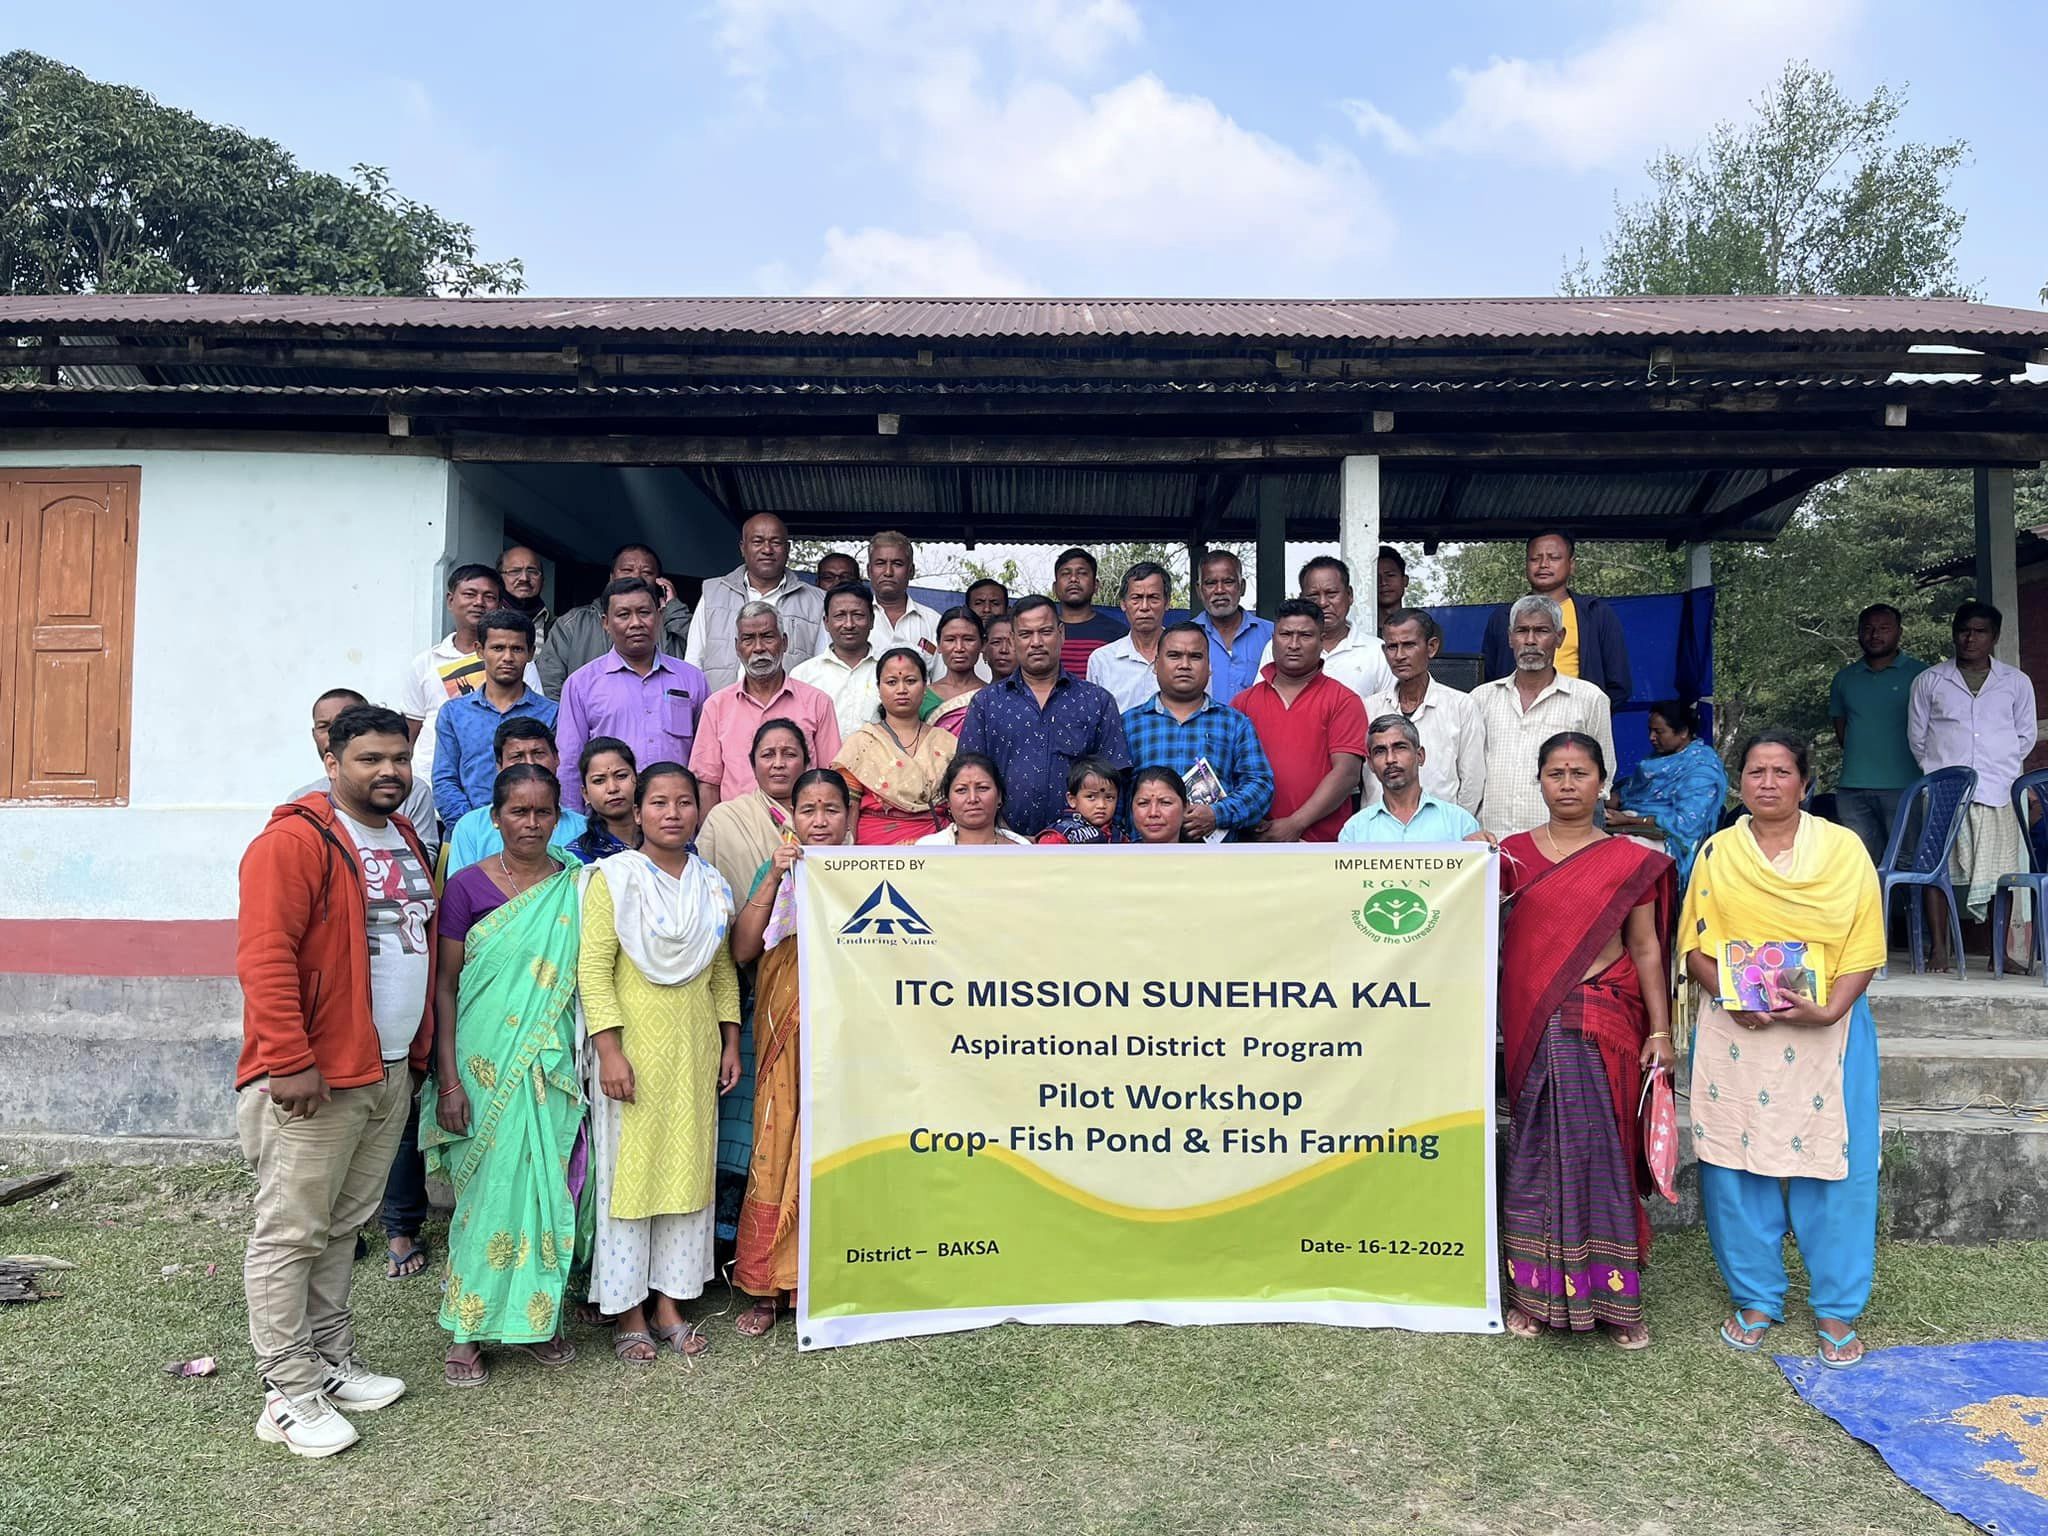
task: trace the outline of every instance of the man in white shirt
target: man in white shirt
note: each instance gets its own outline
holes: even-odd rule
[[[734,642],[739,611],[749,602],[762,601],[776,608],[792,659],[807,659],[823,650],[823,594],[788,570],[789,536],[781,519],[768,512],[748,518],[739,532],[740,565],[731,571],[705,581],[683,656],[702,671],[713,691],[729,687],[740,678],[741,666]]]
[[[1394,685],[1378,638],[1350,622],[1354,596],[1347,564],[1334,556],[1318,556],[1307,562],[1299,571],[1299,597],[1316,605],[1323,614],[1323,670],[1327,675],[1351,688],[1363,703]],[[1261,669],[1273,659],[1270,639],[1261,658]]]
[[[1907,736],[1913,756],[1924,774],[1955,766],[1972,767],[1978,778],[1951,856],[1951,876],[1967,927],[1965,944],[1978,940],[1999,875],[2027,870],[2026,833],[2011,807],[2012,786],[2038,738],[2034,684],[2022,671],[1998,661],[1992,653],[2002,628],[2002,613],[1995,606],[1972,600],[1959,605],[1952,622],[1953,658],[1930,666],[1913,679],[1908,705]],[[1935,971],[1949,968],[1947,919],[1930,891],[1927,903]],[[2013,916],[2023,922],[2029,912],[2024,891],[2015,895]],[[1999,936],[1984,934],[1987,956]]]
[[[1546,823],[1549,814],[1538,785],[1539,750],[1544,741],[1561,732],[1580,731],[1596,739],[1608,764],[1616,763],[1607,693],[1595,684],[1559,673],[1555,659],[1562,639],[1562,615],[1555,601],[1532,593],[1513,603],[1506,624],[1515,673],[1483,684],[1470,695],[1484,724],[1486,743],[1485,786],[1479,818],[1484,829],[1502,838]]]
[[[1419,778],[1423,792],[1478,816],[1486,787],[1486,728],[1473,698],[1432,678],[1429,665],[1442,649],[1442,630],[1433,617],[1423,610],[1397,607],[1386,612],[1382,627],[1382,647],[1394,684],[1365,700],[1369,721],[1395,713],[1411,721],[1424,748]]]
[[[864,584],[857,581],[834,587],[825,594],[824,626],[829,642],[827,650],[790,668],[790,678],[823,691],[832,700],[842,740],[850,738],[865,724],[880,718],[876,658],[869,641],[874,611],[872,595]]]
[[[1120,603],[1128,628],[1128,633],[1093,650],[1087,661],[1087,680],[1109,691],[1122,713],[1147,702],[1160,690],[1155,668],[1172,579],[1168,570],[1157,562],[1141,561],[1128,568],[1122,579]]]
[[[457,566],[448,574],[445,603],[454,627],[444,639],[416,656],[402,692],[401,707],[414,739],[413,776],[431,780],[435,743],[434,717],[451,698],[478,691],[485,680],[477,625],[485,614],[503,605],[503,588],[495,569],[474,563]],[[539,692],[541,675],[530,661],[525,674],[528,686]]]
[[[928,669],[935,667],[939,613],[911,597],[909,589],[915,570],[913,545],[907,535],[892,529],[875,534],[869,544],[868,580],[876,609],[868,644],[877,657],[896,647],[910,647],[926,659]]]

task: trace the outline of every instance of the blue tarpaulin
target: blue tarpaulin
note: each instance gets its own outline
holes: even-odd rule
[[[1995,1341],[1936,1347],[1905,1346],[1869,1352],[1861,1364],[1849,1370],[1827,1370],[1816,1358],[1775,1357],[1801,1398],[1875,1449],[1900,1478],[1947,1510],[1998,1536],[2048,1536],[2048,1343]]]
[[[1619,761],[1614,770],[1617,778],[1648,753],[1647,722],[1649,706],[1664,700],[1696,701],[1711,694],[1713,686],[1712,640],[1715,591],[1710,587],[1669,594],[1606,599],[1623,628],[1634,680],[1629,702],[1615,709],[1612,726]],[[1445,631],[1444,653],[1480,655],[1487,618],[1498,605],[1433,606],[1430,610]]]

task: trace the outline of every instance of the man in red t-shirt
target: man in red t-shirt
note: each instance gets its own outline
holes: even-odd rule
[[[1089,659],[1097,648],[1124,637],[1128,630],[1123,622],[1099,612],[1093,604],[1098,588],[1097,562],[1094,556],[1082,548],[1068,548],[1056,559],[1052,595],[1057,603],[1064,634],[1060,657],[1060,669],[1079,679],[1086,679]]]
[[[1295,598],[1282,603],[1277,610],[1272,643],[1273,661],[1262,669],[1260,680],[1237,695],[1232,705],[1249,717],[1273,768],[1275,791],[1268,819],[1257,827],[1256,840],[1270,842],[1334,842],[1346,819],[1359,786],[1366,753],[1366,715],[1358,693],[1324,674],[1322,648],[1323,614],[1315,604]]]

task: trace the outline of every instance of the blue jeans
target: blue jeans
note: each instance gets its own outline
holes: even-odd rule
[[[387,1178],[380,1219],[387,1238],[402,1236],[416,1241],[429,1212],[424,1165],[418,1145],[419,1110],[418,1091],[414,1091],[398,1150]]]
[[[1837,816],[1841,825],[1855,833],[1863,842],[1874,865],[1881,863],[1889,841],[1903,789],[1844,788],[1835,791]]]

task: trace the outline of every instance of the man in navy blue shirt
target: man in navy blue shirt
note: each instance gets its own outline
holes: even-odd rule
[[[1059,610],[1049,598],[1033,595],[1017,601],[1013,622],[1018,668],[1010,677],[981,689],[969,704],[959,750],[986,754],[998,764],[1006,790],[1004,813],[1011,830],[1033,839],[1065,809],[1068,768],[1077,758],[1096,757],[1121,770],[1131,765],[1121,719],[1111,694],[1060,669],[1060,651],[1064,636]]]

